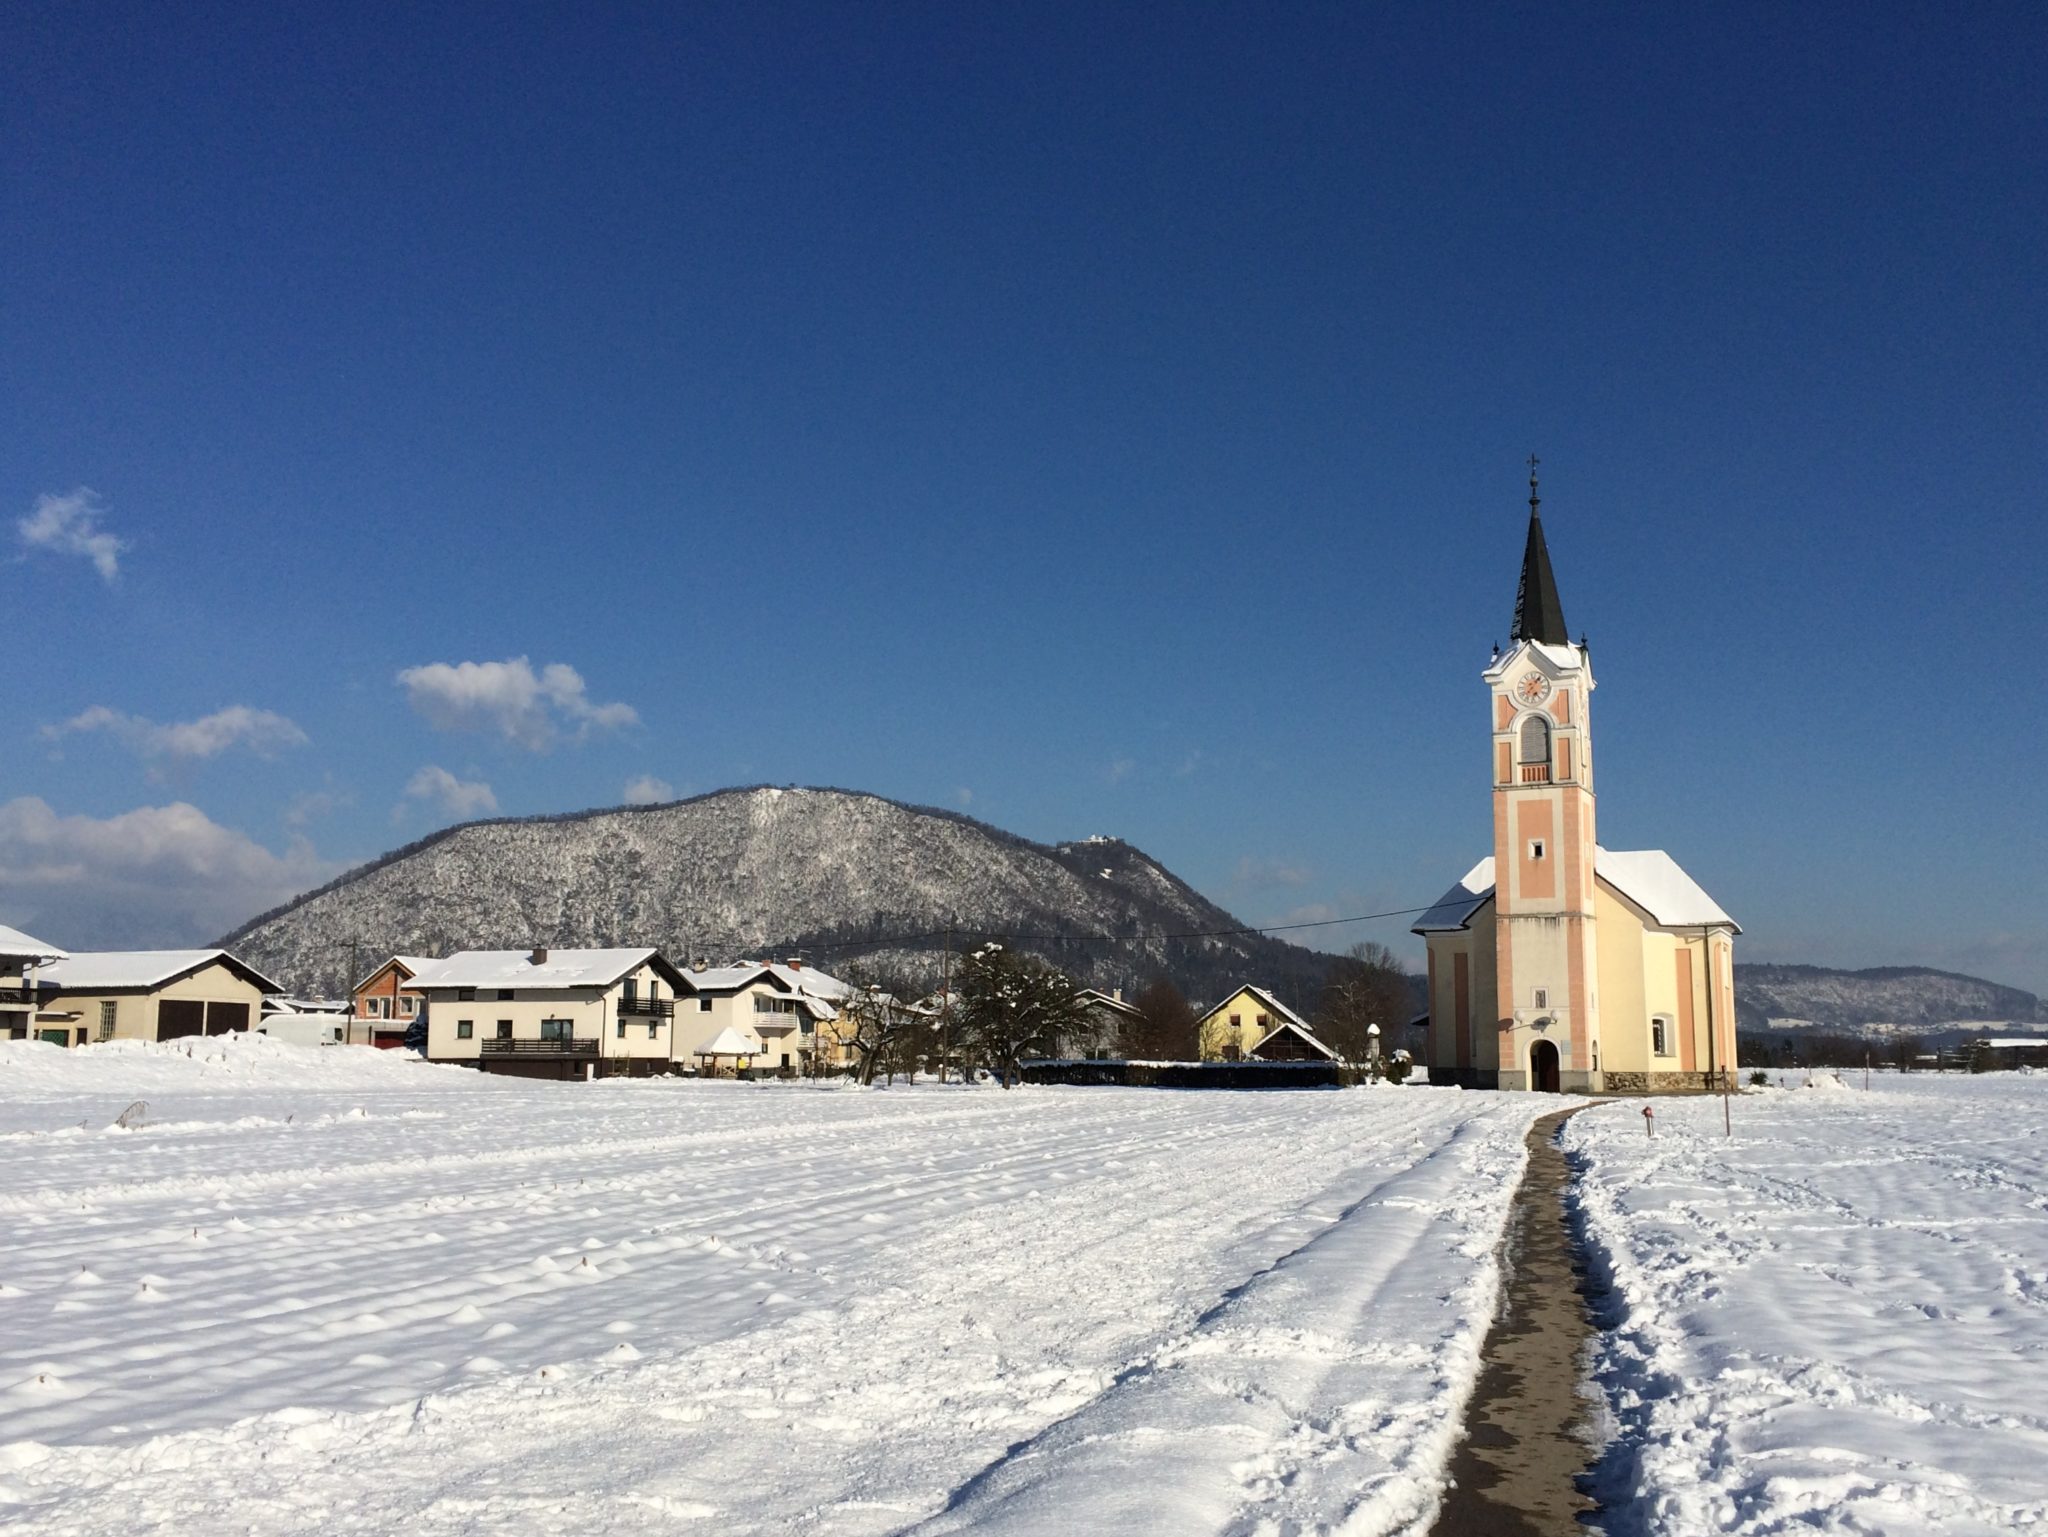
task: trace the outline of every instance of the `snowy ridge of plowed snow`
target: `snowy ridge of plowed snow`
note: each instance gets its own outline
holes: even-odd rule
[[[422,1072],[385,1092],[247,1088],[162,1096],[174,1134],[41,1136],[11,1143],[5,1195],[20,1201],[0,1273],[0,1516],[14,1530],[89,1537],[151,1530],[657,1532],[700,1517],[726,1533],[880,1534],[960,1511],[985,1469],[1044,1467],[1066,1515],[1010,1500],[1009,1529],[1070,1532],[1091,1464],[1060,1453],[1062,1426],[1096,1426],[1132,1479],[1174,1481],[1216,1451],[1183,1503],[1122,1529],[1182,1533],[1275,1521],[1393,1531],[1432,1504],[1496,1281],[1492,1257],[1530,1119],[1556,1101],[1414,1088],[1240,1095],[1101,1089],[814,1091],[711,1083],[537,1084]],[[18,1125],[17,1106],[0,1085],[0,1132]]]
[[[1581,1170],[1577,1200],[1588,1237],[1611,1281],[1617,1316],[1594,1364],[1618,1430],[1603,1472],[1610,1531],[1682,1534],[1823,1530],[1879,1534],[1993,1534],[2048,1525],[2048,1118],[2048,1077],[1878,1076],[1867,1094],[1855,1073],[1821,1091],[1793,1088],[1743,1095],[1733,1103],[1735,1138],[1723,1139],[1717,1101],[1659,1102],[1654,1141],[1628,1108],[1594,1110],[1569,1122],[1564,1145]]]

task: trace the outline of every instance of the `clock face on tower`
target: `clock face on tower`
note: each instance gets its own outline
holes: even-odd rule
[[[1539,672],[1531,672],[1522,676],[1515,685],[1514,691],[1517,698],[1526,705],[1540,705],[1552,692],[1552,683]]]

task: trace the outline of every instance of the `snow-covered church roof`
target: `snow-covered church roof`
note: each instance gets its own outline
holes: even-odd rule
[[[1725,926],[1741,933],[1740,926],[1664,850],[1612,851],[1596,846],[1595,874],[1646,912],[1658,926],[1666,928]],[[1411,932],[1424,934],[1464,929],[1481,906],[1492,899],[1496,879],[1494,858],[1482,859],[1411,926]]]

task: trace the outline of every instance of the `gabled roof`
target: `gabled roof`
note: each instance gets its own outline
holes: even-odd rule
[[[1079,990],[1075,996],[1084,1006],[1092,1008],[1099,1007],[1130,1018],[1141,1018],[1141,1012],[1133,1003],[1092,988]]]
[[[1740,926],[1663,850],[1611,851],[1595,846],[1595,876],[1641,908],[1662,928],[1727,927],[1740,934]],[[1411,932],[1424,934],[1465,929],[1476,912],[1494,897],[1495,860],[1484,858],[1411,926]]]
[[[41,980],[67,993],[155,989],[217,962],[264,993],[281,994],[285,989],[224,949],[207,949],[115,952],[81,952],[43,968]]]
[[[765,977],[776,984],[778,990],[786,991],[769,966],[756,964],[695,969],[685,968],[682,974],[691,990],[697,993],[723,993],[736,992]]]
[[[733,1027],[726,1027],[708,1043],[696,1049],[694,1054],[701,1057],[742,1056],[762,1055],[763,1047],[758,1039]]]
[[[65,958],[66,952],[6,925],[0,925],[0,956],[38,961],[49,961]]]
[[[411,987],[420,990],[468,987],[577,989],[609,987],[643,965],[651,963],[679,989],[684,985],[682,974],[653,947],[549,950],[546,959],[536,966],[529,950],[463,951],[437,962],[429,962],[412,978]]]
[[[1411,932],[1419,934],[1459,930],[1467,927],[1473,914],[1491,898],[1495,882],[1494,859],[1490,855],[1480,861],[1411,925]]]
[[[423,971],[440,963],[440,958],[398,955],[394,954],[382,961],[368,974],[356,983],[352,991],[357,991],[374,981],[387,969],[396,966],[406,974],[401,983],[416,977]]]
[[[1265,1045],[1284,1033],[1291,1033],[1299,1037],[1311,1048],[1327,1060],[1335,1061],[1339,1057],[1337,1053],[1319,1040],[1305,1025],[1290,1017],[1270,1031],[1246,1052],[1248,1056],[1257,1057]]]
[[[1662,927],[1726,926],[1740,933],[1740,927],[1664,850],[1610,851],[1596,847],[1596,874],[1643,909]]]
[[[1197,1024],[1204,1024],[1226,1008],[1231,1000],[1243,993],[1249,993],[1273,1015],[1300,1028],[1303,1032],[1307,1033],[1307,1023],[1302,1017],[1282,1003],[1268,990],[1246,983],[1235,989],[1223,1000],[1203,1014]]]

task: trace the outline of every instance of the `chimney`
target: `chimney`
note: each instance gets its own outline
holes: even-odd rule
[[[538,967],[546,965],[549,957],[549,950],[544,946],[537,945],[532,949],[529,959],[531,965]]]
[[[803,964],[801,959],[793,957],[788,960],[787,965],[790,970],[795,971],[801,971]]]
[[[1121,1003],[1124,999],[1123,987],[1119,986],[1113,989],[1112,997],[1115,1002]]]

